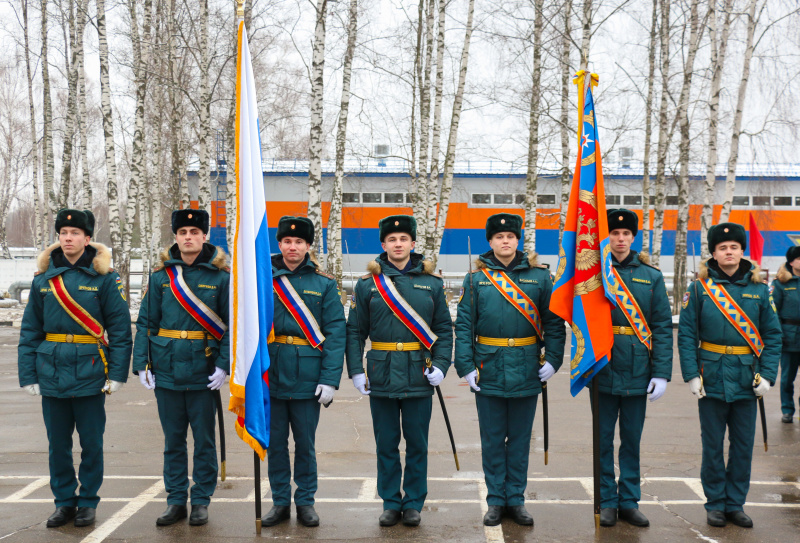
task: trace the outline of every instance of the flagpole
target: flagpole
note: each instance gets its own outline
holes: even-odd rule
[[[600,490],[600,472],[601,468],[600,463],[599,423],[599,380],[595,377],[591,382],[592,425],[593,437],[593,493],[595,529],[599,531],[600,525],[600,507],[601,503]]]

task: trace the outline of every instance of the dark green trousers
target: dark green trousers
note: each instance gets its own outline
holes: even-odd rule
[[[708,511],[715,510],[729,512],[742,510],[749,490],[752,458],[755,434],[757,403],[755,399],[740,400],[732,403],[706,397],[698,401],[702,440],[701,481],[707,501],[705,507]],[[726,426],[729,434],[729,448],[727,467],[724,458],[724,441]]]
[[[795,411],[794,383],[800,363],[800,352],[789,352],[783,351],[781,357],[780,370],[781,374],[780,379],[780,386],[781,408],[783,414],[794,415]]]
[[[390,509],[400,511],[408,509],[421,510],[427,495],[427,468],[428,436],[432,407],[432,396],[401,399],[383,398],[370,396],[370,403],[377,454],[377,483],[378,493],[384,503],[384,510]],[[401,431],[406,443],[405,468],[401,466],[399,450]],[[403,494],[401,496],[401,477]]]
[[[647,395],[624,396],[599,393],[599,415],[601,478],[601,507],[626,509],[637,508],[641,498],[640,477],[640,443],[644,424],[647,399]],[[618,456],[620,473],[618,485],[615,477],[614,462],[614,442],[617,420],[619,421],[620,446]]]
[[[83,507],[96,508],[100,500],[98,492],[103,480],[103,437],[106,420],[104,406],[106,394],[69,398],[59,398],[42,396],[42,410],[49,443],[49,458],[50,484],[56,506]],[[77,428],[81,450],[81,460],[77,479],[73,462],[73,433]],[[80,489],[77,497],[75,493],[80,479]]]
[[[538,395],[516,398],[505,398],[475,394],[480,430],[483,467],[487,489],[487,505],[504,506],[515,506],[524,504],[532,429],[538,399]]]
[[[320,405],[317,399],[295,400],[285,400],[270,398],[270,439],[267,451],[268,459],[268,472],[273,504],[288,507],[291,503],[291,469],[288,444],[290,427],[295,444],[294,467],[294,478],[296,486],[295,497],[295,504],[302,506],[315,504],[314,497],[317,487],[317,466],[315,452],[315,436],[320,414]]]
[[[188,391],[179,391],[157,387],[155,391],[160,419],[165,438],[163,477],[168,495],[167,504],[185,505],[189,496],[187,437],[188,427],[191,426],[194,444],[191,498],[191,505],[208,505],[216,487],[218,469],[215,439],[215,417],[216,407],[213,394],[210,390]]]

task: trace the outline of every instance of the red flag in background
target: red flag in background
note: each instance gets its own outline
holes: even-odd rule
[[[760,267],[763,254],[764,239],[757,226],[756,222],[752,213],[749,213],[749,243],[751,259],[757,262]]]

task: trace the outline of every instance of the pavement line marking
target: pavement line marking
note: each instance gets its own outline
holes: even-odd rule
[[[593,504],[594,496],[594,487],[593,478],[589,477],[581,477],[579,478],[571,478],[573,479],[565,478],[561,478],[565,481],[572,480],[578,480],[586,492],[592,500]]]
[[[1,501],[12,501],[21,500],[32,493],[41,488],[49,483],[49,477],[42,477],[30,483],[25,487],[10,495]]]
[[[684,479],[683,482],[700,498],[704,500],[706,499],[704,492],[700,479]]]
[[[98,527],[80,542],[83,543],[98,543],[103,541],[123,523],[128,519],[153,500],[160,493],[165,490],[163,480],[159,480],[140,494]]]
[[[362,485],[357,499],[366,501],[370,501],[374,500],[377,493],[377,478],[371,478],[362,480]]]
[[[504,543],[505,541],[502,526],[502,524],[495,526],[488,526],[484,525],[484,532],[487,543]],[[477,482],[480,502],[481,512],[484,516],[488,510],[488,505],[486,501],[488,490],[484,480],[478,480]]]
[[[264,499],[267,493],[271,492],[271,486],[270,486],[268,478],[262,478],[261,485],[262,494],[261,498]],[[255,503],[255,488],[253,488],[245,499],[245,501],[251,502]],[[230,477],[226,477],[226,481],[231,479]],[[249,479],[247,478],[238,478],[241,479]],[[220,501],[218,499],[214,501]]]

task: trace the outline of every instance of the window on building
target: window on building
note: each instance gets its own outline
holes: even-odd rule
[[[472,204],[491,204],[492,202],[491,198],[491,194],[479,193],[473,193],[472,196]]]
[[[402,204],[404,201],[404,193],[384,193],[384,203],[391,204]]]
[[[769,196],[753,196],[752,199],[752,205],[755,206],[769,206],[771,202],[770,203],[771,199]]]
[[[653,195],[649,196],[649,203],[650,207],[654,207],[655,205],[655,196],[651,196]]]
[[[623,195],[623,204],[627,206],[642,206],[642,195]]]
[[[620,205],[620,203],[621,199],[619,195],[606,195],[606,204],[608,205],[612,205],[616,206]]]
[[[406,193],[405,196],[405,203],[408,204],[413,204],[414,200],[414,195],[410,193]]]
[[[508,205],[512,204],[513,200],[513,194],[494,194],[494,205]]]
[[[667,195],[666,198],[666,205],[669,206],[678,206],[679,204],[679,199],[677,195]]]
[[[516,206],[517,205],[524,205],[525,203],[525,194],[516,194],[514,198]]]
[[[342,194],[342,199],[343,203],[359,203],[360,201],[360,194],[358,193],[348,193],[346,192]]]
[[[362,199],[363,203],[382,203],[382,193],[362,193]]]
[[[750,197],[748,196],[733,196],[732,199],[732,205],[735,206],[749,206],[750,204]]]
[[[556,194],[541,194],[537,196],[537,204],[539,205],[546,206],[550,205],[551,206],[556,204]]]
[[[792,197],[788,196],[773,196],[773,204],[776,206],[792,206]]]

